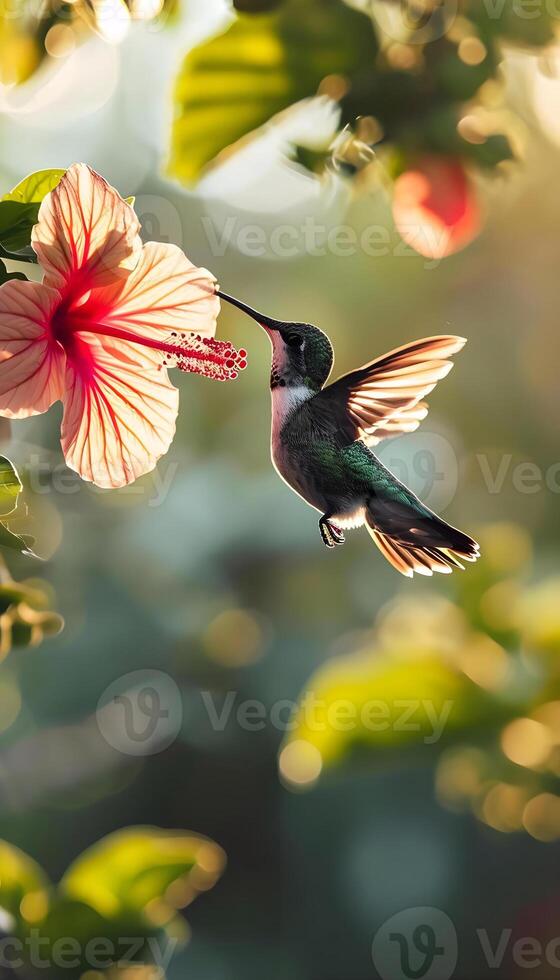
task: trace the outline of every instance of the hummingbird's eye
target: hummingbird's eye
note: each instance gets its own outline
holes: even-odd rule
[[[299,334],[292,334],[291,335],[287,335],[286,340],[287,345],[294,350],[297,349],[303,350],[304,342]]]

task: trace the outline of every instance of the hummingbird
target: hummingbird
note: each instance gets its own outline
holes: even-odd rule
[[[450,358],[462,349],[467,340],[453,335],[434,336],[414,341],[373,360],[327,385],[334,361],[334,351],[328,336],[310,323],[281,321],[264,315],[218,288],[217,295],[251,317],[266,331],[273,349],[270,382],[272,409],[271,454],[274,467],[289,487],[320,513],[319,528],[323,542],[330,549],[344,543],[344,531],[364,526],[383,555],[400,574],[411,578],[414,573],[429,576],[436,572],[447,573],[479,558],[479,546],[473,538],[442,520],[384,466],[372,450],[381,440],[414,431],[428,413],[424,399],[454,366]]]

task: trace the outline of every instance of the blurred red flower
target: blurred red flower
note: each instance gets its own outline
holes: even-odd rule
[[[397,178],[394,188],[393,215],[396,227],[402,239],[416,251],[429,258],[443,258],[460,250],[470,243],[480,231],[482,222],[480,207],[475,190],[466,173],[462,162],[456,158],[440,156],[424,156]]]

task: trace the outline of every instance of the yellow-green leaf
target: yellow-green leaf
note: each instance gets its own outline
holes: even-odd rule
[[[36,223],[39,205],[35,203],[25,203],[13,200],[0,200],[0,241],[2,248],[2,258],[14,258],[25,261],[27,254],[19,254],[23,248],[29,250],[32,226]]]
[[[40,203],[47,194],[55,188],[66,171],[62,169],[51,169],[34,172],[21,181],[9,192],[0,199],[0,242],[7,256],[22,260],[36,261],[35,256],[30,247],[31,231],[37,220]]]
[[[405,657],[368,652],[334,659],[321,667],[307,685],[313,697],[303,696],[288,741],[312,745],[325,764],[339,761],[356,745],[369,746],[377,752],[417,744],[432,745],[462,730],[475,729],[491,722],[496,725],[516,711],[515,705],[476,684],[461,670],[436,653]]]
[[[3,518],[13,513],[17,506],[18,497],[22,489],[21,481],[13,464],[5,456],[0,456],[0,517]],[[0,524],[0,547],[5,547],[29,556],[37,557],[31,549],[34,540],[26,534],[21,535],[12,531],[2,520]]]
[[[61,889],[72,899],[84,902],[108,919],[116,918],[127,912],[143,912],[147,905],[155,900],[173,904],[169,892],[172,885],[189,897],[202,888],[210,887],[221,873],[225,860],[223,851],[211,841],[199,836],[147,827],[136,827],[117,832],[108,836],[84,852],[68,869],[61,882]]]
[[[29,856],[7,841],[0,840],[0,906],[18,921],[31,922],[38,922],[48,913],[50,885],[47,878],[40,866]]]
[[[370,18],[348,6],[341,0],[289,0],[272,14],[241,14],[225,32],[188,53],[175,87],[176,116],[173,128],[169,171],[187,183],[195,181],[206,166],[230,146],[265,123],[273,116],[301,99],[314,95],[324,77],[335,75],[346,78],[375,59],[377,46]]]
[[[4,517],[11,513],[17,508],[18,497],[22,490],[22,483],[16,470],[10,460],[3,456],[0,456],[0,516]]]
[[[30,174],[21,181],[8,193],[3,196],[2,201],[16,201],[22,203],[40,203],[46,195],[56,187],[65,173],[65,169],[45,169]]]
[[[45,54],[44,47],[38,35],[32,29],[33,18],[22,16],[22,8],[14,7],[12,11],[5,8],[0,18],[0,84],[7,86],[19,85],[27,80],[38,68]]]

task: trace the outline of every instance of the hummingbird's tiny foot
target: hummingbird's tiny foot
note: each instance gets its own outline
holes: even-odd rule
[[[335,548],[335,542],[332,536],[328,522],[323,518],[319,522],[319,528],[323,541],[327,548]]]
[[[332,523],[330,521],[328,525],[332,536],[336,545],[345,543],[345,538],[343,533],[341,529]]]
[[[319,528],[324,544],[329,548],[334,548],[336,545],[343,544],[345,540],[341,530],[324,517],[319,520]]]

